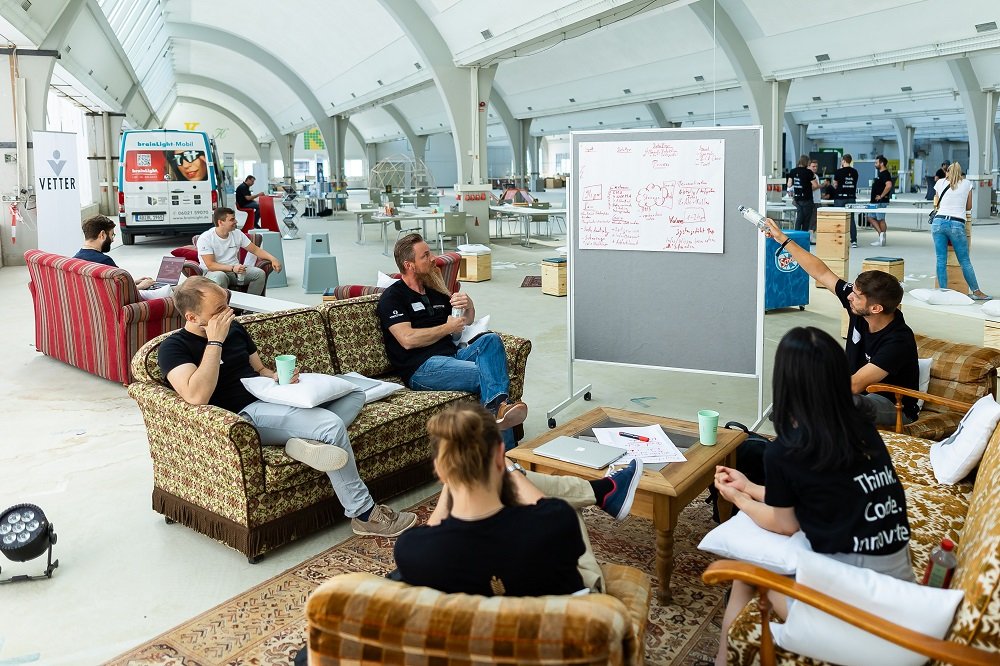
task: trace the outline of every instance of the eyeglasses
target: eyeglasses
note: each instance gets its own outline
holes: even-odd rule
[[[179,153],[175,153],[173,156],[173,160],[176,165],[180,166],[186,163],[191,163],[204,156],[204,152],[202,151],[189,150]]]

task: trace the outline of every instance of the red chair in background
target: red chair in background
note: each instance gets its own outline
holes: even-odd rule
[[[275,198],[267,195],[263,195],[257,199],[260,208],[261,228],[280,233],[281,233],[277,220],[275,208]]]

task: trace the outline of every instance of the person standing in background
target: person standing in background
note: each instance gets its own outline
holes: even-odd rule
[[[797,211],[795,223],[795,231],[801,231],[809,230],[814,207],[812,191],[818,188],[818,181],[812,171],[807,168],[809,161],[808,156],[802,155],[798,159],[796,168],[791,171],[787,180],[787,187],[792,196]]]
[[[875,165],[878,172],[871,189],[871,203],[888,203],[893,190],[894,184],[892,177],[887,168],[887,159],[882,155],[878,155],[875,159]],[[870,244],[873,246],[885,246],[887,226],[884,213],[872,213],[867,217],[872,226],[879,234],[878,239]]]
[[[946,289],[948,284],[946,265],[948,243],[952,245],[966,281],[971,291],[970,298],[981,301],[991,300],[990,296],[981,291],[970,259],[968,240],[965,230],[966,214],[972,207],[972,183],[964,178],[959,162],[955,162],[949,168],[945,178],[936,181],[934,204],[937,212],[932,222],[932,237],[934,242],[936,258],[936,269],[938,284],[941,289]]]
[[[808,168],[813,173],[815,185],[812,192],[813,200],[813,208],[811,216],[809,228],[810,234],[810,245],[816,245],[817,215],[822,195],[821,189],[819,183],[818,172],[819,166],[817,160],[813,159],[809,163]]]
[[[834,191],[834,205],[840,207],[850,204],[856,203],[856,190],[858,178],[858,171],[852,167],[853,157],[849,154],[844,154],[841,161],[841,168],[835,172],[833,181]],[[857,228],[854,215],[852,212],[850,226],[850,242],[852,248],[857,248]]]

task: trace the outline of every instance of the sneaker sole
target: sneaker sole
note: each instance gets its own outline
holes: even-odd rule
[[[501,431],[509,429],[521,424],[526,420],[528,409],[526,404],[522,403],[515,403],[505,412],[503,417],[497,420],[497,426]]]
[[[291,438],[286,442],[285,451],[288,456],[316,470],[325,472],[336,471],[344,467],[348,461],[348,454],[337,446],[323,444],[315,444],[301,438]]]
[[[629,515],[639,483],[643,474],[643,468],[641,462],[634,476],[633,476],[628,489],[627,498],[615,518],[615,520],[620,521],[624,520]]]
[[[396,531],[391,533],[386,533],[379,531],[369,531],[355,526],[352,519],[352,532],[357,536],[380,536],[390,538],[399,536],[400,534],[414,526],[417,522],[417,517],[414,513],[412,520],[407,524]]]

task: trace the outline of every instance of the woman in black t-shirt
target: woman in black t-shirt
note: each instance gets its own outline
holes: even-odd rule
[[[878,430],[855,408],[850,387],[850,375],[844,351],[831,336],[816,328],[794,328],[782,338],[776,353],[773,377],[773,421],[777,438],[764,452],[766,486],[755,485],[737,470],[721,466],[716,469],[715,488],[763,529],[790,535],[802,529],[813,550],[843,562],[907,580],[914,580],[909,553],[909,530],[904,492]],[[723,620],[717,664],[725,664],[727,632],[734,618],[753,596],[753,587],[735,580]],[[770,593],[775,612],[784,618],[788,600],[782,595]]]

